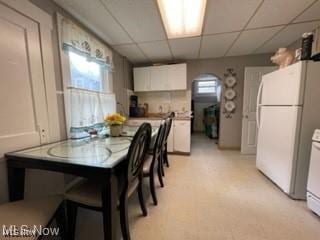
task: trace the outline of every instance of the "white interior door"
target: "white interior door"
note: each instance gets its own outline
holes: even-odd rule
[[[256,154],[257,138],[256,115],[256,110],[258,89],[263,75],[271,72],[275,70],[275,67],[245,67],[244,94],[243,110],[242,125],[242,131],[241,154]]]
[[[0,192],[2,196],[6,187],[6,170],[5,163],[3,159],[4,153],[48,142],[48,122],[46,101],[44,84],[40,43],[39,36],[38,24],[18,13],[0,3],[0,71],[1,75],[0,86],[0,175]],[[0,200],[4,198],[0,196]]]

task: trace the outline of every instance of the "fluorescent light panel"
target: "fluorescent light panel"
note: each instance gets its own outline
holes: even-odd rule
[[[179,38],[186,37],[197,36],[201,35],[205,11],[206,3],[207,0],[157,0],[162,18],[164,23],[168,38]]]

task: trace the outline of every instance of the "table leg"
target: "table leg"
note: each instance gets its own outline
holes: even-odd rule
[[[110,175],[106,180],[104,185],[103,183],[102,192],[102,200],[103,216],[104,238],[106,240],[120,240],[120,224],[119,213],[117,207],[118,201],[117,178],[114,174],[110,174]]]
[[[10,167],[10,163],[8,163],[8,180],[9,196],[9,200],[11,201],[15,201],[24,199],[24,194],[25,176],[25,169],[23,168],[18,168],[11,166]]]

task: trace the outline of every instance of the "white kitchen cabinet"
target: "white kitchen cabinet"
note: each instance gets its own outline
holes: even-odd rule
[[[152,91],[162,91],[169,90],[170,88],[169,82],[168,79],[168,70],[167,66],[154,66],[150,68],[150,75],[151,77],[150,84]]]
[[[187,89],[187,71],[186,64],[175,64],[173,65],[168,65],[167,69],[168,69],[167,73],[168,79],[168,84],[170,89],[173,90],[183,90]]]
[[[151,91],[159,91],[182,90],[187,90],[187,71],[186,64],[178,64],[155,66],[134,68],[134,91],[138,92]]]
[[[176,120],[178,121],[174,121],[174,130],[173,134],[174,142],[174,152],[176,152],[189,153],[190,151],[191,140],[190,133],[190,120]]]
[[[190,153],[191,136],[190,129],[190,120],[174,120],[168,137],[168,142],[167,149],[169,153]],[[142,123],[147,122],[151,124],[153,126],[159,127],[163,121],[164,120],[146,119],[129,119],[127,122],[128,125],[135,126],[140,126]]]
[[[150,91],[151,89],[151,74],[150,67],[140,67],[138,68],[134,68],[134,91],[141,92],[146,91]]]

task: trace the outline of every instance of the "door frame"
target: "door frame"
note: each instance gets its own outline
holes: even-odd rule
[[[47,134],[47,138],[49,142],[53,142],[58,141],[62,139],[60,128],[57,96],[56,85],[56,76],[54,66],[53,48],[52,39],[53,21],[52,16],[28,1],[14,0],[0,0],[0,4],[10,8],[19,13],[29,18],[38,24],[40,36],[39,37],[40,40],[41,54],[43,65],[42,64],[45,86],[45,90],[47,109],[49,131]]]
[[[259,73],[262,75],[263,75],[263,70],[261,69],[265,69],[267,75],[267,73],[277,69],[276,67],[272,66],[249,66],[244,68],[244,75],[243,94],[243,105],[241,123],[241,130],[242,128],[241,137],[241,154],[254,155],[256,154],[254,153],[250,153],[244,150],[244,127],[243,123],[244,119],[246,113],[245,112],[246,107],[244,104],[247,91],[246,87],[248,83],[247,75],[247,72],[251,70],[255,70],[260,69]],[[258,130],[256,130],[256,140],[258,135]],[[259,81],[259,79],[256,80]],[[261,77],[262,79],[262,76]]]

